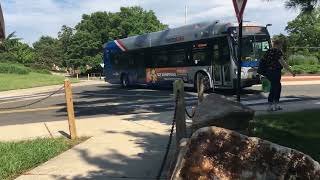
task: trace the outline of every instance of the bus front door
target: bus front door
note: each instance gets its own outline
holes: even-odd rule
[[[231,68],[230,55],[230,51],[227,38],[226,37],[222,37],[222,38],[217,39],[217,43],[214,44],[213,49],[214,50],[213,57],[213,64],[214,70],[213,74],[215,79],[215,85],[218,86],[225,88],[232,88]]]
[[[228,87],[232,88],[233,84],[233,82],[231,80],[231,66],[230,62],[228,63],[223,65],[222,67],[223,71],[222,70],[223,76],[223,86],[228,88]]]
[[[214,86],[222,86],[223,84],[223,80],[222,75],[223,75],[222,71],[222,67],[219,62],[219,46],[220,45],[216,44],[213,46],[213,50],[212,67],[212,75],[214,83]]]
[[[222,84],[222,75],[221,66],[217,64],[214,63],[212,68],[213,70],[213,75],[212,75],[214,83],[214,86],[221,86]]]

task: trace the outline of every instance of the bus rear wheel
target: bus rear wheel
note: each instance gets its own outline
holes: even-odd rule
[[[197,75],[194,82],[195,82],[194,84],[194,88],[197,92],[198,90],[198,84],[197,80],[198,78],[203,79],[204,88],[204,92],[208,92],[209,91],[211,87],[210,84],[210,80],[209,76],[205,74],[200,72],[201,73],[197,73]]]
[[[121,84],[122,88],[128,88],[129,87],[129,83],[128,76],[126,75],[122,75],[121,78]]]

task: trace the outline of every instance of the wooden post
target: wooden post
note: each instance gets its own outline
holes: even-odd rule
[[[185,107],[184,90],[184,84],[182,80],[176,80],[174,83],[174,90],[175,100],[176,98],[178,99],[176,113],[176,133],[177,147],[179,147],[181,139],[185,138],[187,137],[186,126],[186,118],[185,111],[186,105]]]
[[[73,139],[73,140],[77,138],[77,134],[75,121],[74,108],[73,103],[72,90],[70,81],[67,78],[64,83],[65,93],[67,109],[68,117],[69,130],[71,139]]]
[[[79,74],[77,72],[76,77],[77,75],[77,79],[79,79]]]
[[[90,75],[88,73],[88,82],[90,79]]]
[[[198,101],[198,105],[202,103],[204,99],[204,80],[201,76],[197,76],[197,85]]]

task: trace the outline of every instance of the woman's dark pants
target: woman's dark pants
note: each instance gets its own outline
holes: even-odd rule
[[[268,99],[269,104],[270,103],[278,103],[280,99],[281,89],[282,89],[281,80],[281,70],[269,70],[267,73],[267,78],[271,83],[271,87]]]

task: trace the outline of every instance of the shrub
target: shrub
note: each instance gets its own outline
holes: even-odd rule
[[[303,69],[302,68],[297,66],[293,66],[292,69],[292,71],[296,74],[302,74],[303,73]]]
[[[316,56],[312,56],[296,55],[291,55],[288,60],[288,64],[291,66],[298,65],[315,65],[319,64],[319,61],[317,57]]]
[[[50,74],[52,73],[48,70],[46,69],[32,69],[32,71],[37,73],[44,74]]]
[[[17,64],[1,63],[0,64],[0,73],[9,74],[27,74],[32,71],[31,70],[31,69],[26,67],[22,65]]]
[[[294,65],[296,66],[292,66],[292,69],[294,73],[299,74],[305,73],[312,74],[320,73],[320,65]]]

